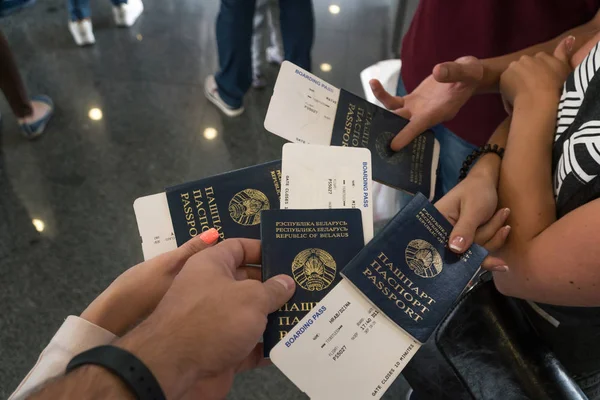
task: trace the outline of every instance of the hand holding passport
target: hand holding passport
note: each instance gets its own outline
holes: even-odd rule
[[[168,188],[166,192],[137,199],[134,205],[145,257],[149,258],[179,245],[213,226],[223,239],[238,237],[262,239],[262,280],[278,274],[290,275],[296,282],[296,293],[282,308],[269,316],[264,338],[265,355],[293,382],[313,399],[347,398],[351,399],[380,398],[419,348],[429,337],[476,272],[486,255],[485,250],[475,244],[460,257],[448,250],[447,243],[452,227],[426,198],[433,196],[439,147],[431,132],[424,133],[400,153],[390,152],[389,141],[408,122],[348,92],[336,88],[287,62],[282,67],[265,122],[266,129],[300,144],[284,144],[282,159]],[[417,194],[375,237],[373,233],[372,179]]]

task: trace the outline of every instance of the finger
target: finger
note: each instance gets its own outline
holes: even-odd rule
[[[463,203],[461,206],[459,217],[451,233],[448,245],[451,250],[456,253],[461,254],[468,249],[471,245],[477,229],[487,218],[481,215],[480,209],[472,207],[465,207]]]
[[[406,108],[400,108],[392,111],[394,112],[394,113],[406,119],[410,120],[412,116],[412,113]]]
[[[269,314],[278,310],[291,298],[295,290],[295,282],[290,276],[284,275],[277,275],[264,282],[262,286],[263,290],[262,295],[257,297],[260,309],[266,314]]]
[[[483,246],[490,252],[494,252],[498,250],[503,247],[503,246],[506,241],[507,237],[510,232],[511,228],[508,224],[498,230],[490,240],[486,242]]]
[[[245,266],[237,269],[235,273],[236,280],[245,280],[249,279],[262,281],[262,271],[260,267],[250,266]]]
[[[570,56],[572,52],[575,40],[575,36],[569,36],[560,41],[560,42],[557,46],[554,52],[554,57],[566,64],[570,63],[569,62]]]
[[[199,235],[191,239],[185,243],[176,250],[180,254],[178,254],[182,259],[186,260],[195,254],[217,243],[219,236],[219,232],[214,228],[210,228]]]
[[[379,80],[373,79],[368,82],[374,95],[386,108],[391,110],[400,108],[404,106],[404,100],[399,96],[394,96],[385,90]]]
[[[228,239],[216,245],[208,251],[202,253],[203,256],[211,257],[211,262],[216,263],[230,272],[234,277],[239,266],[250,264],[261,264],[261,250],[260,241],[253,239],[234,238]]]
[[[423,118],[415,117],[394,137],[391,143],[391,148],[395,151],[399,151],[413,141],[416,137],[429,128],[431,124],[427,120]]]
[[[501,259],[497,257],[491,256],[487,256],[484,260],[481,266],[484,269],[489,271],[498,272],[508,272],[509,269],[505,262]]]
[[[447,62],[436,65],[433,70],[433,76],[438,82],[445,83],[467,82],[480,81],[483,77],[483,67],[477,58],[470,56],[462,57],[453,62]]]
[[[450,194],[450,193],[444,196],[434,204],[434,205],[451,224],[455,225],[458,219],[459,215],[459,202],[457,199],[457,197]]]
[[[497,211],[494,215],[488,222],[481,226],[476,230],[474,241],[476,243],[482,245],[488,242],[500,229],[505,223],[510,213],[510,209],[504,208]]]
[[[544,61],[548,67],[549,67],[556,73],[561,75],[570,72],[570,67],[568,63],[561,60],[552,55],[545,53],[537,53],[536,58]]]

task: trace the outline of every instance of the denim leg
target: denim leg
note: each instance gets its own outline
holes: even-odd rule
[[[253,76],[257,76],[262,75],[264,63],[265,63],[265,46],[264,41],[267,25],[267,17],[268,5],[267,0],[257,0],[253,24],[253,28],[252,47],[251,51],[252,55],[252,64]]]
[[[91,14],[90,5],[90,0],[68,0],[68,9],[71,21],[76,21],[88,18],[90,18]]]
[[[284,58],[306,70],[311,72],[311,52],[314,36],[314,17],[312,4],[312,0],[280,0],[280,20],[281,30],[284,52]]]
[[[451,190],[458,182],[459,173],[463,163],[468,155],[478,147],[467,142],[453,133],[443,125],[439,124],[432,128],[436,138],[440,144],[440,154],[436,187],[436,193],[435,200],[437,200]]]
[[[230,106],[234,108],[241,107],[244,96],[250,87],[252,80],[251,47],[253,28],[253,20],[256,0],[222,0],[216,24],[216,35],[220,70],[215,76],[221,98]]]

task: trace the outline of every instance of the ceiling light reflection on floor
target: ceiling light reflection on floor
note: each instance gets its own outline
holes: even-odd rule
[[[142,41],[143,40],[143,36],[141,34],[137,34],[136,37],[138,41]]]
[[[45,224],[42,220],[38,219],[34,219],[33,218],[32,223],[37,231],[39,232],[43,232],[45,228]]]
[[[337,5],[333,4],[329,6],[329,12],[332,14],[338,14],[340,11],[340,7]]]
[[[212,140],[216,138],[218,134],[218,132],[215,128],[211,127],[209,127],[204,130],[203,135],[207,140]]]
[[[331,65],[327,63],[324,63],[320,65],[320,69],[324,72],[328,72],[332,70],[332,66]]]
[[[90,108],[88,115],[91,120],[97,121],[102,119],[103,118],[103,114],[101,109],[97,108],[92,108],[91,110]]]

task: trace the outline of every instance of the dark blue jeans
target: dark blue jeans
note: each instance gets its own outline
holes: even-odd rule
[[[220,69],[215,77],[221,98],[231,107],[237,108],[242,105],[243,97],[250,87],[252,80],[251,45],[253,30],[253,19],[256,0],[222,0],[216,24],[216,34]],[[314,20],[312,4],[312,0],[279,0],[280,12],[280,22],[285,59],[290,61],[307,70],[311,71],[311,51],[314,35]]]
[[[71,21],[76,21],[88,18],[90,18],[91,14],[90,5],[90,0],[68,0],[68,9]],[[117,5],[127,3],[127,0],[111,0],[113,5]]]

